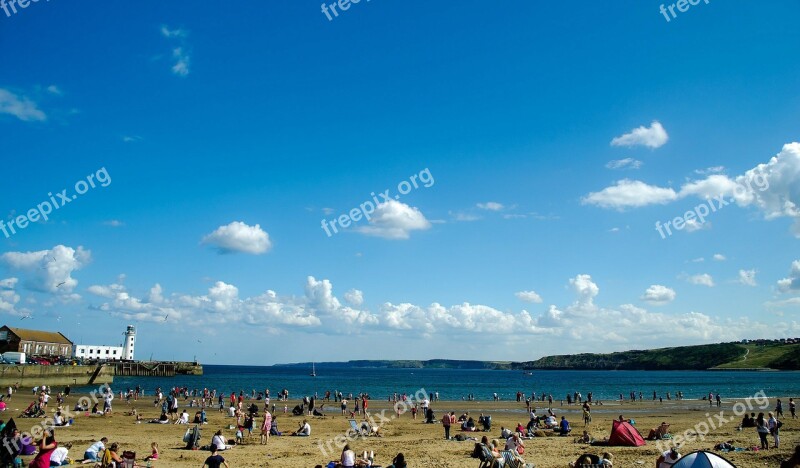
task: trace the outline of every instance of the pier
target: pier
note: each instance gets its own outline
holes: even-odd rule
[[[173,377],[177,375],[203,375],[203,368],[198,362],[161,362],[157,361],[147,362],[139,362],[132,361],[128,362],[119,362],[111,363],[114,367],[114,376],[134,376],[157,377]]]

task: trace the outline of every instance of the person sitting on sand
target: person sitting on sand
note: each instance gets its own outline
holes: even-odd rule
[[[506,428],[503,426],[501,426],[500,437],[504,439],[508,439],[512,435],[512,431],[511,430]]]
[[[398,453],[394,458],[392,461],[392,465],[390,465],[386,468],[407,468],[407,466],[403,453]]]
[[[663,438],[668,432],[670,425],[663,421],[658,427],[651,429],[648,435],[647,440],[659,440]]]
[[[216,447],[218,451],[223,451],[229,449],[233,447],[232,445],[228,445],[222,434],[222,430],[218,430],[212,438],[211,445],[212,447]]]
[[[292,433],[292,436],[297,436],[306,437],[311,435],[311,427],[307,420],[303,420],[303,421],[300,425],[298,430]]]
[[[562,415],[561,420],[559,427],[560,431],[560,436],[567,436],[571,431],[571,427],[568,420],[563,416]]]
[[[174,424],[188,424],[189,420],[189,416],[187,411],[185,410],[184,410]]]
[[[366,435],[373,436],[382,437],[382,434],[380,432],[380,427],[376,425],[372,425],[368,420],[364,420],[361,424],[360,427],[363,433],[368,434]]]
[[[104,468],[121,468],[123,463],[122,458],[118,455],[118,451],[119,447],[117,443],[112,443],[110,447],[106,449],[104,453],[100,462],[100,466]]]
[[[656,462],[656,468],[669,468],[673,465],[681,458],[681,454],[679,452],[678,447],[673,447],[669,450],[663,452]]]
[[[154,461],[159,459],[159,446],[157,442],[152,442],[151,447],[152,451],[150,455],[144,458],[145,461]]]
[[[521,438],[526,436],[527,432],[528,432],[526,428],[521,425],[523,424],[519,423],[518,424],[515,429],[515,431]]]
[[[557,422],[555,416],[551,415],[549,415],[545,418],[544,423],[544,425],[546,429],[553,429],[557,427]]]
[[[607,466],[612,467],[613,465],[613,454],[609,453],[610,452],[605,452],[599,464],[603,466]]]
[[[576,443],[589,444],[591,444],[594,440],[590,434],[589,435],[588,431],[584,430],[582,436],[576,440]]]
[[[524,445],[522,441],[517,434],[512,434],[512,436],[507,439],[505,449],[513,452],[517,454],[523,453],[524,449]]]

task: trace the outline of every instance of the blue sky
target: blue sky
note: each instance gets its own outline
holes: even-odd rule
[[[48,216],[0,238],[0,316],[11,325],[60,331],[81,344],[115,344],[129,322],[139,328],[137,358],[192,359],[210,363],[272,364],[276,362],[368,358],[532,359],[546,354],[625,349],[800,335],[800,134],[797,2],[702,1],[667,21],[658,2],[422,2],[360,1],[329,21],[318,2],[264,2],[232,5],[178,1],[130,5],[52,0],[0,14],[0,152],[4,165],[0,214],[6,225],[82,180],[103,180]],[[388,190],[413,177],[427,182],[390,201],[379,200],[371,214],[328,236],[322,226]],[[654,228],[712,201],[721,194],[728,204],[664,238]]]

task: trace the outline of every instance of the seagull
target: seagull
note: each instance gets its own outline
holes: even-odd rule
[[[65,284],[67,282],[63,281],[65,282],[62,282],[58,284],[57,283],[57,287],[59,287]]]
[[[168,314],[164,317],[163,321],[167,321],[167,320],[169,316],[169,314]]]
[[[202,341],[198,339],[197,341],[198,343],[202,343]]]
[[[34,318],[30,315],[26,315],[19,318],[22,320],[27,319],[29,319]]]

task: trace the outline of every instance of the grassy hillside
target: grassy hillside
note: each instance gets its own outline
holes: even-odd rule
[[[518,367],[529,369],[585,369],[608,370],[700,370],[721,365],[741,358],[747,352],[744,348],[736,344],[730,343],[630,351],[605,354],[587,354],[548,356],[535,361],[514,364]]]
[[[774,343],[760,344],[751,343],[736,345],[744,350],[744,354],[738,359],[722,364],[716,366],[716,368],[723,369],[766,368],[787,370],[800,368],[800,345],[796,344],[786,344]]]

